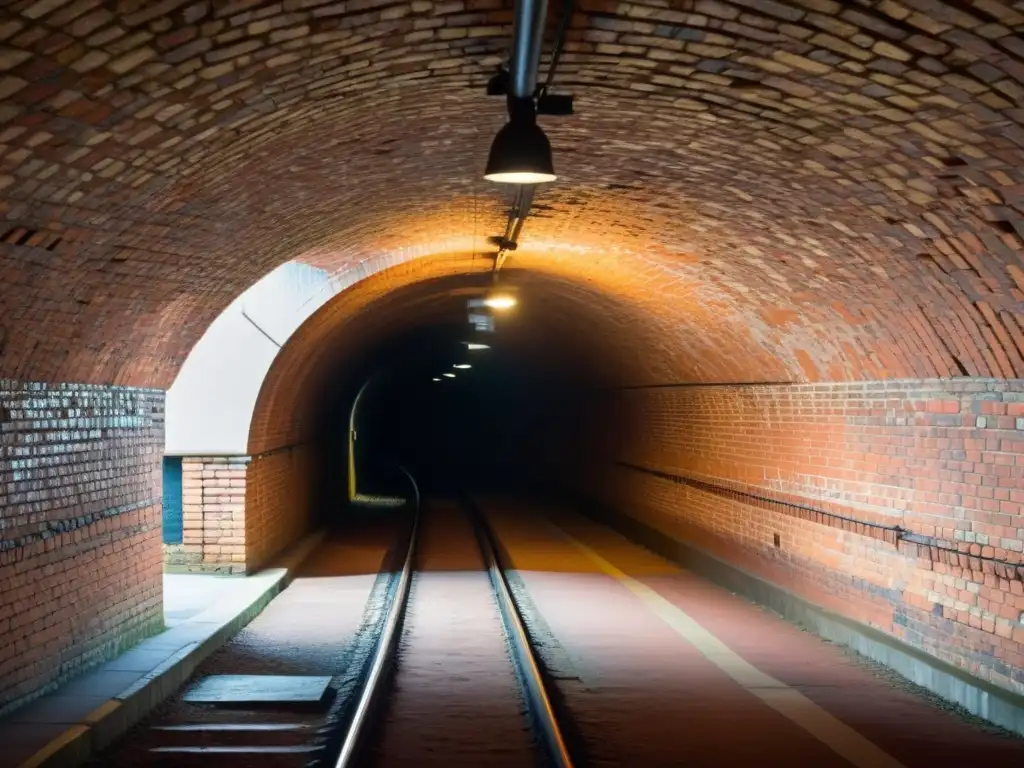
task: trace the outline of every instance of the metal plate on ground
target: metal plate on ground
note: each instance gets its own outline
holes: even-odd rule
[[[201,746],[179,747],[159,747],[151,748],[149,752],[160,753],[207,754],[297,754],[317,752],[324,749],[324,745],[298,745],[294,746]]]
[[[198,723],[157,726],[153,726],[153,730],[169,732],[284,732],[299,731],[311,728],[308,724],[296,723]]]
[[[318,676],[220,675],[214,675],[206,678],[191,688],[183,697],[187,702],[227,705],[258,704],[278,704],[307,705],[318,704],[324,700],[331,678]]]

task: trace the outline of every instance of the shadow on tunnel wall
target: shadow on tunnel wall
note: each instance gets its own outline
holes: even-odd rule
[[[404,264],[378,272],[336,296],[307,320],[281,350],[263,384],[250,429],[246,500],[246,568],[253,571],[323,520],[338,520],[348,505],[348,422],[357,393],[370,380],[359,407],[355,455],[359,494],[407,494],[409,482],[395,469],[401,463],[419,478],[426,494],[438,489],[489,487],[524,493],[571,452],[558,449],[571,411],[566,402],[579,399],[579,392],[606,386],[617,372],[639,369],[643,344],[609,346],[610,322],[626,324],[639,341],[654,338],[658,330],[642,312],[594,289],[542,272],[508,269],[501,282],[521,289],[522,306],[500,320],[496,334],[485,334],[489,349],[470,354],[463,343],[473,334],[467,316],[467,297],[484,294],[492,284],[491,273],[476,271],[408,282],[418,266]],[[472,362],[471,370],[453,369],[453,364]],[[455,372],[455,382],[442,375]]]

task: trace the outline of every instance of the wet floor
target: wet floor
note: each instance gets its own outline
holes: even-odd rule
[[[922,695],[909,684],[878,673],[878,668],[632,543],[606,527],[576,515],[558,513],[543,518],[528,506],[492,502],[484,505],[514,568],[517,597],[526,608],[526,622],[540,643],[540,656],[550,668],[588,760],[596,765],[813,766],[912,767],[1024,764],[1024,740],[984,729]]]

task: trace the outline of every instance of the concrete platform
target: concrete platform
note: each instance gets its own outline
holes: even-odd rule
[[[843,768],[953,768],[1024,765],[1024,741],[955,709],[905,679],[812,634],[586,517],[548,508],[540,515],[528,505],[490,500],[481,505],[497,534],[511,571],[512,588],[545,668],[577,730],[569,735],[591,764],[654,766],[727,766]]]
[[[342,717],[374,645],[376,628],[401,554],[408,517],[404,516],[373,516],[361,525],[352,520],[335,527],[297,569],[289,585],[224,646],[198,666],[191,679],[127,735],[93,757],[89,766],[131,766],[135,768],[160,768],[206,762],[222,767],[304,768],[314,754],[291,749],[323,745],[321,727]],[[228,704],[190,701],[189,692],[197,685],[223,675],[296,676],[329,677],[332,683],[324,702],[310,703],[265,702],[235,702]],[[289,751],[267,752],[270,747]]]
[[[321,540],[322,532],[309,536],[285,553],[275,565],[247,578],[183,574],[165,574],[165,631],[142,642],[112,660],[0,719],[0,766],[31,768],[78,765],[120,736],[184,683],[200,663],[255,617],[285,587],[297,567]]]
[[[783,617],[828,641],[848,648],[892,670],[902,677],[973,715],[1008,731],[1024,736],[1024,695],[1005,689],[871,627],[834,613],[742,569],[614,511],[583,501],[579,507],[588,515],[691,572]]]
[[[172,628],[195,617],[219,601],[229,597],[246,580],[237,576],[223,575],[165,573],[163,577],[165,626]]]

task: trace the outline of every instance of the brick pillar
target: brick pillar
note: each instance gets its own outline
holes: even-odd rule
[[[245,508],[246,476],[249,459],[246,455],[223,457],[185,457],[182,461],[183,511],[183,537],[182,546],[168,549],[166,571],[244,573],[246,569],[245,546]]]
[[[22,382],[0,379],[0,713],[8,711],[112,656],[163,627],[160,556],[160,459],[164,442],[164,392],[157,390],[69,383]]]

